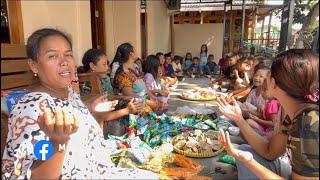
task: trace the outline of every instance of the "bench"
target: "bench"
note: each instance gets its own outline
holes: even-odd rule
[[[9,90],[30,89],[30,86],[35,84],[38,81],[34,77],[32,72],[29,67],[27,60],[28,60],[26,50],[26,46],[21,44],[1,44],[1,90]],[[100,84],[100,79],[99,81],[98,73],[85,73],[81,74],[78,74],[79,82],[89,82],[92,88],[90,92],[85,94],[81,94],[81,98],[84,102],[89,101],[98,95],[103,94],[103,90]],[[8,131],[8,115],[1,113],[1,158],[4,148]]]

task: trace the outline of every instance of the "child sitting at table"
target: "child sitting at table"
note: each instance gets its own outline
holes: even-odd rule
[[[165,72],[165,76],[172,77],[176,77],[176,73],[174,71],[172,64],[171,53],[168,53],[164,55],[165,59],[165,65],[164,63]]]
[[[255,70],[253,78],[253,85],[251,86],[251,90],[249,94],[244,103],[240,105],[240,107],[244,113],[244,116],[247,116],[249,112],[250,113],[261,118],[262,117],[261,110],[266,103],[266,99],[262,97],[262,86],[271,68],[264,63],[259,63],[255,68]]]
[[[190,67],[188,73],[190,76],[195,75],[193,76],[198,76],[202,75],[200,64],[200,59],[198,57],[194,57],[193,60],[193,62]]]
[[[143,74],[142,65],[142,61],[139,57],[136,61],[135,59],[134,67],[135,66],[134,68],[141,74]]]
[[[207,67],[208,72],[206,72],[210,75],[211,74],[218,74],[219,68],[219,67],[214,60],[214,56],[213,54],[209,54],[207,64],[206,63]]]
[[[174,61],[173,59],[172,66],[174,71],[176,75],[182,75],[182,68],[181,63],[182,57],[178,56],[174,56]]]
[[[166,75],[165,65],[165,61],[166,61],[164,56],[163,53],[159,52],[155,55],[159,58],[160,62],[159,70],[160,72],[161,78],[164,82],[165,84],[169,86],[173,86],[177,82],[177,78],[173,77],[166,76],[165,73]]]
[[[192,55],[189,51],[188,53],[187,51],[185,59],[183,63],[183,69],[184,73],[187,73],[189,69],[192,64]]]
[[[227,54],[227,64],[228,66],[225,72],[221,76],[211,82],[214,84],[220,84],[224,81],[228,81],[229,82],[233,79],[235,74],[234,71],[235,70],[237,69],[238,55],[235,53],[231,52]]]
[[[241,89],[241,88],[249,86],[250,82],[249,78],[248,73],[251,69],[251,67],[248,63],[248,59],[246,57],[242,57],[238,62],[237,64],[237,68],[234,72],[235,75],[234,80],[234,86],[233,84],[234,90],[236,90]]]
[[[273,136],[274,132],[274,128],[276,124],[281,124],[280,113],[281,115],[280,110],[281,110],[279,102],[277,99],[271,97],[270,98],[266,92],[266,83],[263,83],[265,84],[261,87],[262,91],[262,96],[265,100],[266,98],[266,103],[263,105],[261,109],[262,117],[260,118],[255,115],[250,114],[249,112],[249,119],[247,119],[248,124],[253,128],[263,135],[267,136],[267,138],[269,138]]]

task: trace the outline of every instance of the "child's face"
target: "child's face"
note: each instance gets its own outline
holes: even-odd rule
[[[165,60],[164,55],[161,55],[159,56],[160,64],[164,64],[165,62]]]
[[[189,53],[186,57],[186,59],[192,59],[192,57]]]
[[[214,57],[212,56],[211,55],[208,59],[208,61],[213,62],[214,62]]]
[[[268,70],[260,69],[258,70],[257,70],[253,77],[253,84],[258,87],[263,85],[264,81],[266,78],[268,74]]]
[[[140,60],[137,60],[135,63],[140,66],[142,64]]]
[[[178,64],[180,64],[180,60],[179,59],[175,59],[175,63]]]
[[[195,64],[199,64],[199,60],[197,59],[193,59],[193,63]]]
[[[205,52],[206,50],[206,46],[203,45],[201,48],[202,52]]]
[[[248,63],[253,69],[253,64],[254,64],[253,60],[249,60]]]
[[[231,66],[236,64],[237,62],[237,61],[236,57],[231,57],[233,58],[228,58],[228,65]]]
[[[171,62],[171,57],[166,57],[165,60],[166,64],[170,64]]]
[[[101,56],[98,61],[96,65],[94,65],[92,70],[96,72],[107,72],[109,68],[108,64],[108,60],[106,56]]]

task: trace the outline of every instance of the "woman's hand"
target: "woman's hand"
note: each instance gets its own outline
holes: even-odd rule
[[[128,103],[127,107],[129,111],[130,114],[141,113],[143,110],[143,102],[133,102],[133,99],[130,99],[132,100]]]
[[[233,147],[230,140],[229,134],[228,132],[224,133],[224,132],[221,128],[219,131],[218,139],[223,147],[224,147],[228,154],[232,156],[238,160],[242,161],[243,162],[247,162],[253,159],[253,155],[249,152],[239,150]]]
[[[240,121],[238,120],[243,119],[242,112],[239,106],[234,98],[232,96],[232,99],[233,105],[231,105],[224,99],[226,98],[217,98],[217,104],[219,108],[219,109],[224,116],[231,120],[235,122]]]
[[[79,124],[79,119],[76,114],[71,114],[66,111],[67,110],[61,109],[57,109],[56,112],[52,112],[49,108],[46,108],[43,115],[40,115],[38,119],[38,123],[40,127],[54,144],[64,144],[68,142],[70,135],[76,132]]]

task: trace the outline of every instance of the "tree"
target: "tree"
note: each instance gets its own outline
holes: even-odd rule
[[[293,19],[296,20],[296,23],[301,23],[302,27],[300,31],[298,32],[298,36],[296,41],[294,45],[295,48],[306,48],[310,49],[311,47],[311,43],[313,42],[314,34],[314,29],[319,26],[318,21],[316,20],[319,15],[319,2],[314,0],[309,0],[308,3],[304,4],[297,4],[297,1],[296,4],[297,8],[295,8],[295,11],[294,16],[297,16]],[[308,14],[306,15],[305,16],[303,12],[309,10]],[[302,1],[300,0],[295,0],[298,1]]]
[[[317,0],[295,0],[295,5],[293,19],[293,24],[302,24],[302,29],[298,32],[298,36],[294,44],[295,48],[311,48],[309,47],[313,39],[313,33],[316,27],[319,27],[319,21],[316,20],[317,17],[319,17],[319,1]],[[276,16],[281,19],[281,15],[282,9],[278,9],[280,10],[275,11]],[[264,0],[254,0],[255,2],[259,3],[263,3],[266,1]]]

